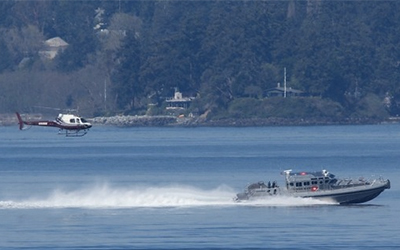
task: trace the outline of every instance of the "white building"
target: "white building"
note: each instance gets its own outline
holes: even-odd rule
[[[44,46],[42,50],[39,51],[39,55],[44,58],[52,60],[53,59],[57,56],[58,53],[66,49],[66,48],[69,44],[59,37],[56,37],[49,39],[44,42]]]
[[[166,99],[167,105],[166,109],[187,109],[194,98],[195,97],[183,97],[181,92],[180,92],[177,90],[175,90],[175,93],[173,98]]]

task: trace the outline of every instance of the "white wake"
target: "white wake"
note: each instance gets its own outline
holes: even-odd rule
[[[328,204],[317,200],[291,197],[272,197],[260,200],[241,202],[235,202],[234,199],[236,192],[230,187],[223,185],[211,190],[206,190],[193,187],[179,185],[160,187],[133,187],[125,188],[108,186],[108,183],[91,187],[68,191],[57,189],[43,198],[31,198],[19,201],[8,200],[0,201],[0,209],[27,208],[25,209],[40,208],[120,208],[151,207],[179,207],[202,206],[304,206]]]

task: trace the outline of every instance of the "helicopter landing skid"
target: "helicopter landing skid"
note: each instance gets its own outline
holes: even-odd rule
[[[60,129],[58,133],[58,135],[65,135],[67,137],[81,137],[87,134],[88,130],[89,129],[75,130],[68,130]]]

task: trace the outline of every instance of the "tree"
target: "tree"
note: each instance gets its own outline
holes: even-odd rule
[[[8,49],[6,44],[3,39],[0,39],[0,51],[2,51],[2,55],[0,61],[0,73],[1,73],[9,69],[11,69],[14,64],[12,58],[11,54]]]
[[[23,27],[20,29],[16,28],[5,30],[4,29],[2,33],[4,34],[3,39],[4,42],[7,47],[7,52],[14,62],[14,64],[18,64],[23,58],[28,57],[37,57],[39,49],[43,46],[43,41],[44,39],[42,33],[38,30],[36,26],[29,25]]]
[[[139,73],[141,65],[141,46],[139,37],[133,31],[127,32],[127,36],[125,37],[124,42],[118,54],[119,65],[117,67],[116,71],[113,76],[113,81],[112,92],[114,93],[117,106],[120,110],[124,110],[131,111],[136,108],[140,108],[139,100],[143,93],[143,86],[140,85],[139,78]]]
[[[52,17],[55,21],[53,23],[46,31],[53,36],[59,36],[69,44],[68,48],[57,58],[58,70],[64,72],[69,72],[80,69],[89,63],[89,55],[93,54],[96,51],[97,45],[94,27],[94,21],[91,17],[94,15],[97,4],[91,1],[77,2],[72,2],[58,1],[54,3]]]
[[[207,24],[207,7],[209,3],[199,2],[175,2],[158,2],[155,6],[153,17],[150,30],[144,37],[145,43],[143,50],[146,55],[141,70],[141,84],[146,85],[146,95],[157,95],[160,102],[164,98],[172,95],[175,88],[178,88],[181,92],[193,95],[198,92],[200,85],[200,77],[203,67],[199,57],[204,31]]]

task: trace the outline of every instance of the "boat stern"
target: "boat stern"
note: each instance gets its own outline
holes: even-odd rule
[[[249,198],[248,194],[246,193],[239,193],[234,197],[234,201],[240,202],[241,201],[248,200]]]

